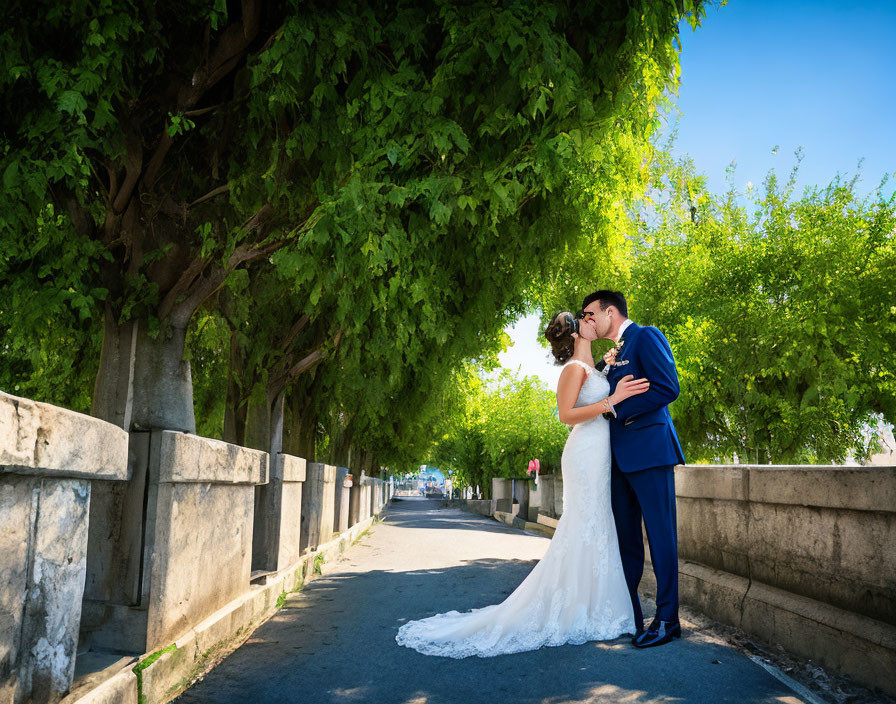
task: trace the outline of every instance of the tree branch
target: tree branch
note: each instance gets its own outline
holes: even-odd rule
[[[125,178],[120,188],[115,195],[112,205],[113,212],[118,215],[125,210],[135,187],[140,177],[143,163],[142,142],[140,135],[130,128],[126,141],[125,172]]]
[[[232,71],[244,57],[259,30],[262,0],[242,0],[242,22],[232,24],[225,29],[211,55],[207,65],[201,66],[195,71],[189,84],[182,85],[178,94],[175,111],[180,114],[194,106],[208,90]],[[165,157],[173,143],[173,138],[164,129],[157,147],[147,167],[144,179],[147,188],[151,187]]]
[[[283,354],[286,352],[298,334],[310,320],[310,318],[307,314],[303,314],[294,324],[281,345],[280,350]]]
[[[198,257],[191,262],[180,276],[174,285],[167,293],[160,304],[158,312],[158,316],[160,320],[164,319],[171,313],[180,297],[187,294],[191,286],[207,267],[208,261]]]
[[[187,208],[191,208],[220,194],[227,192],[231,188],[229,183],[216,188],[187,205]]]

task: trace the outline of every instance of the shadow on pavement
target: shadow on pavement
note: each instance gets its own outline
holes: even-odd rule
[[[499,602],[522,581],[535,564],[531,561],[485,559],[440,569],[404,572],[379,570],[325,575],[306,586],[301,595],[255,631],[247,642],[177,700],[183,704],[205,702],[235,703],[370,702],[379,704],[498,703],[624,702],[634,704],[653,702],[777,702],[781,704],[798,702],[793,693],[760,668],[730,648],[689,638],[648,652],[635,650],[624,637],[612,642],[545,648],[531,652],[491,658],[454,659],[424,656],[396,644],[394,637],[403,622],[453,609],[466,610]],[[400,516],[403,521],[413,522],[413,516]],[[395,513],[388,520],[395,525]]]

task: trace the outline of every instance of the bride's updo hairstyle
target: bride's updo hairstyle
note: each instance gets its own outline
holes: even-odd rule
[[[575,330],[575,320],[571,312],[563,311],[553,317],[543,333],[551,345],[553,355],[558,365],[564,364],[572,357],[574,350],[574,339],[572,335]]]

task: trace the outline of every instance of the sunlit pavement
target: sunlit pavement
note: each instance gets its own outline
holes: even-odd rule
[[[502,702],[623,702],[630,704],[653,702],[776,702],[782,704],[808,702],[743,654],[697,632],[687,630],[684,639],[653,650],[636,650],[625,637],[611,642],[544,648],[531,652],[491,658],[454,659],[424,656],[396,644],[395,633],[403,622],[454,609],[463,611],[502,601],[524,578],[548,547],[549,540],[508,528],[488,518],[441,506],[441,501],[409,498],[393,502],[384,514],[385,518],[300,593],[292,596],[273,618],[259,627],[244,644],[175,701],[182,703],[239,703],[365,702],[407,704]]]

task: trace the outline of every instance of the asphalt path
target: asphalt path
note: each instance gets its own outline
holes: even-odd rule
[[[325,573],[288,598],[284,607],[255,631],[247,641],[177,699],[180,704],[286,704],[319,703],[434,704],[619,702],[641,704],[656,702],[797,704],[806,700],[740,652],[696,629],[686,629],[684,638],[662,647],[638,651],[624,638],[575,646],[547,647],[531,652],[487,658],[455,659],[425,656],[395,643],[396,632],[403,622],[454,609],[463,611],[502,601],[525,577],[550,544],[549,540],[504,526],[491,519],[442,506],[440,501],[413,498],[392,502],[379,523],[337,561],[323,566]]]

